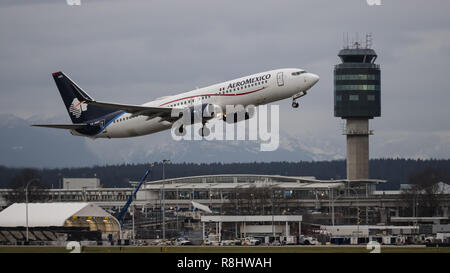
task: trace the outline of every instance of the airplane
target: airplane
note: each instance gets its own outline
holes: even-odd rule
[[[122,104],[96,101],[84,91],[80,87],[61,71],[52,74],[54,80],[69,114],[73,124],[35,124],[31,126],[70,130],[71,135],[88,137],[93,139],[102,138],[123,138],[147,135],[169,129],[180,117],[173,117],[172,110],[193,111],[194,107],[200,107],[204,109],[211,106],[218,107],[224,112],[227,105],[258,106],[292,97],[292,107],[296,108],[300,105],[296,100],[307,94],[307,91],[319,81],[319,76],[301,69],[293,68],[283,68],[259,73],[216,84],[175,95],[162,97],[141,105]],[[208,134],[205,124],[211,119],[218,117],[212,112],[210,117],[201,118],[202,125],[200,134],[203,136]],[[182,135],[186,131],[182,126],[176,130]],[[251,118],[248,113],[245,113],[245,119]],[[226,120],[226,113],[221,116]]]

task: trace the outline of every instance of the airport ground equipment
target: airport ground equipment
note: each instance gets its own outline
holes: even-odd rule
[[[136,197],[136,195],[138,191],[150,173],[154,165],[155,164],[151,164],[150,166],[140,180],[138,184],[131,195],[127,201],[125,205],[120,212],[117,218],[122,228],[124,221],[124,217],[127,212],[128,209],[131,204]]]

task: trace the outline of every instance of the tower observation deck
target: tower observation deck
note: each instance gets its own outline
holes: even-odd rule
[[[357,41],[352,47],[347,47],[341,50],[338,55],[341,60],[340,64],[335,65],[334,70],[334,115],[346,120],[346,127],[343,134],[347,136],[347,179],[369,179],[369,136],[372,132],[369,128],[369,119],[381,116],[380,90],[381,81],[380,78],[380,66],[374,62],[378,58],[374,50],[368,47],[369,41],[364,49]]]

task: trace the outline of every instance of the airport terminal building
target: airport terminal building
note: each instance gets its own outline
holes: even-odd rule
[[[145,182],[137,193],[136,197],[125,219],[124,230],[136,229],[136,238],[156,238],[161,235],[163,225],[169,238],[183,233],[193,237],[201,238],[206,233],[220,233],[226,238],[245,235],[251,232],[267,233],[266,237],[273,233],[294,235],[310,233],[319,230],[324,226],[342,226],[346,225],[361,226],[415,225],[419,223],[424,224],[431,230],[433,224],[442,224],[444,229],[448,229],[448,209],[450,205],[450,186],[442,182],[441,203],[437,217],[411,217],[411,210],[402,198],[402,191],[377,191],[376,186],[386,181],[373,179],[349,180],[320,180],[313,177],[304,177],[250,174],[222,174],[185,177]],[[64,188],[40,190],[32,194],[40,196],[40,202],[57,203],[92,203],[103,209],[115,217],[129,198],[138,182],[130,180],[130,188],[102,188],[97,178],[65,179]],[[3,209],[8,206],[8,197],[15,191],[3,188],[0,192],[0,203]],[[294,220],[284,220],[287,216],[296,218]],[[236,219],[226,224],[228,218]]]
[[[315,213],[316,215],[325,208],[330,208],[336,205],[337,200],[348,198],[354,199],[356,196],[367,197],[371,196],[375,190],[375,185],[385,181],[379,180],[352,181],[344,180],[319,180],[312,177],[298,177],[271,175],[230,174],[232,175],[217,175],[197,176],[162,180],[145,183],[139,192],[137,198],[138,203],[142,202],[154,208],[161,206],[161,200],[165,199],[165,203],[169,208],[190,209],[192,200],[207,205],[217,214],[243,214],[254,215],[258,214],[265,215],[273,213],[299,215]],[[161,197],[164,191],[164,198]]]
[[[232,174],[183,177],[145,182],[137,194],[134,204],[136,208],[144,212],[159,212],[164,202],[166,211],[183,211],[188,212],[193,210],[192,201],[208,206],[215,214],[228,215],[268,215],[273,213],[278,214],[303,215],[306,219],[311,218],[315,222],[323,224],[366,224],[390,223],[390,217],[410,216],[407,210],[408,204],[403,203],[401,197],[401,191],[376,191],[376,185],[386,182],[382,180],[373,179],[351,180],[320,180],[313,177],[299,177],[274,175]],[[79,179],[81,187],[77,187],[74,183],[64,189],[53,189],[43,190],[39,192],[47,202],[92,202],[112,212],[120,210],[131,194],[137,182],[130,181],[130,188],[115,188],[85,187],[87,182]],[[439,216],[448,217],[448,211],[450,195],[450,191],[442,195],[443,202]],[[3,208],[7,206],[7,195],[13,191],[3,188],[0,192],[0,204]],[[99,184],[94,181],[94,186]]]

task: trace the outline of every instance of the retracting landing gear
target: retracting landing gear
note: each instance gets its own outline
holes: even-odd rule
[[[205,137],[209,136],[210,132],[210,129],[205,126],[206,123],[203,123],[202,127],[199,130],[199,132],[200,136]]]
[[[186,135],[186,131],[184,127],[185,126],[180,126],[179,128],[175,130],[175,135],[180,136],[184,136]]]
[[[299,106],[299,102],[298,104],[297,99],[306,95],[307,93],[306,91],[302,91],[296,94],[291,98],[293,98],[292,107],[294,108],[298,108]]]

